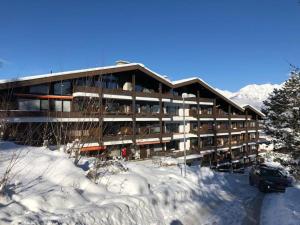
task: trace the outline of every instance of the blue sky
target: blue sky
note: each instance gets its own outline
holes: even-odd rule
[[[59,71],[109,65],[120,59],[142,63],[160,74],[168,75],[172,80],[195,76],[200,77],[215,87],[235,91],[248,84],[255,83],[280,83],[288,78],[289,63],[300,66],[300,4],[298,0],[197,0],[172,1],[138,0],[119,1],[111,0],[93,1],[51,0],[32,1],[0,0],[0,79],[11,78],[26,75],[47,73],[51,70],[55,72]]]

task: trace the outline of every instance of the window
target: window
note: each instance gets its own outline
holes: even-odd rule
[[[179,114],[179,106],[172,106],[168,105],[167,104],[166,109],[167,114],[168,114],[172,116],[178,116]]]
[[[161,144],[153,144],[152,148],[155,152],[159,151],[162,151],[163,150]]]
[[[63,101],[63,111],[66,112],[70,112],[71,110],[71,102],[69,101]]]
[[[206,138],[202,138],[203,147],[208,146],[213,146],[214,142],[214,141],[213,137],[204,137]]]
[[[152,113],[159,113],[160,112],[160,108],[159,105],[152,105],[150,110],[151,110]]]
[[[49,101],[47,100],[41,100],[41,106],[40,104],[41,110],[49,110]]]
[[[191,124],[191,130],[193,131],[197,131],[198,129],[198,124],[193,122],[189,123]]]
[[[91,78],[87,78],[87,77],[85,78],[80,78],[76,80],[76,85],[79,86],[90,87],[94,86],[93,83],[93,79]]]
[[[152,134],[156,134],[160,133],[160,127],[156,126],[152,127],[150,127],[150,133]]]
[[[71,101],[54,100],[51,100],[51,110],[53,111],[60,112],[64,111],[62,112],[71,112]]]
[[[254,133],[250,133],[249,137],[251,141],[252,140],[256,138],[256,134]]]
[[[71,86],[71,82],[69,81],[60,81],[62,82],[58,82],[54,84],[54,94],[57,95],[71,95],[72,90]]]
[[[29,92],[32,94],[48,94],[49,92],[49,86],[46,84],[43,84],[41,85],[30,86],[29,88]]]
[[[19,110],[28,111],[39,111],[40,109],[40,100],[34,99],[19,99],[18,102],[18,108]]]
[[[53,107],[54,111],[62,111],[62,101],[60,100],[54,100],[54,109]]]
[[[103,77],[103,88],[112,89],[118,89],[119,87],[118,83],[118,79],[115,76],[111,75],[109,76]]]
[[[167,150],[178,150],[179,148],[179,141],[171,141],[167,143],[166,142],[166,146]]]
[[[191,148],[193,149],[197,148],[198,144],[198,139],[196,138],[191,138],[190,140]]]
[[[177,123],[170,123],[166,124],[166,133],[179,133],[179,124]]]
[[[205,115],[212,115],[213,110],[212,107],[201,106],[200,109],[200,114]]]

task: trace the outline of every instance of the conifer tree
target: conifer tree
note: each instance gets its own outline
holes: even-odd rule
[[[262,110],[266,116],[265,125],[265,130],[267,134],[273,137],[275,143],[287,148],[294,156],[299,156],[300,152],[300,69],[296,69],[291,72],[290,78],[283,84],[282,88],[274,90],[266,101],[264,101],[264,106]]]

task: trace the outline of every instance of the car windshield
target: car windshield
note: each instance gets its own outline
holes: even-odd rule
[[[260,170],[262,175],[265,176],[281,177],[284,175],[278,170],[271,169],[261,168],[261,170]]]

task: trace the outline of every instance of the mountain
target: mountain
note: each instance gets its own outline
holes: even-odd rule
[[[253,84],[245,86],[238,91],[236,92],[232,92],[225,90],[217,90],[220,92],[225,96],[236,102],[241,105],[249,104],[259,109],[263,106],[263,101],[267,99],[270,93],[273,92],[274,88],[279,88],[283,85],[281,84],[260,84],[262,85],[254,84]]]

